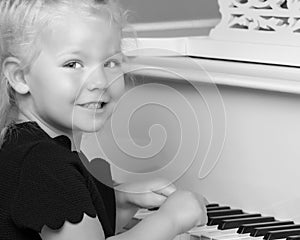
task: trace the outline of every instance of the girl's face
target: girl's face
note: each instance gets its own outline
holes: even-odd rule
[[[41,42],[42,46],[40,55],[33,64],[29,72],[25,77],[30,89],[29,103],[26,107],[25,112],[41,125],[57,130],[70,133],[71,130],[89,132],[98,131],[103,125],[106,119],[110,116],[117,101],[123,92],[124,88],[124,81],[121,66],[123,59],[120,48],[121,36],[120,30],[115,24],[111,23],[106,18],[95,18],[91,19],[74,15],[64,16],[62,20],[56,23],[52,26],[50,31],[42,37]]]

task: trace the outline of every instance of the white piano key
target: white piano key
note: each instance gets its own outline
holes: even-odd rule
[[[137,213],[135,214],[134,218],[141,219],[145,218],[147,216],[152,214],[153,212],[154,214],[154,211],[150,211],[147,209],[139,209]]]
[[[202,239],[208,239],[206,240],[213,239],[215,237],[225,236],[228,235],[232,235],[237,232],[237,229],[221,230],[216,229],[212,229],[210,230],[206,230],[195,232],[192,233],[192,235],[200,237]]]
[[[236,234],[221,236],[213,237],[213,240],[232,240],[249,238],[250,236],[250,234],[249,233],[245,234],[241,234],[235,233]]]
[[[259,237],[254,237],[250,236],[248,237],[236,238],[233,240],[263,240],[263,236]]]
[[[202,228],[197,228],[189,231],[188,233],[193,235],[198,236],[206,235],[217,232],[218,231],[217,228],[213,229],[215,228],[210,228],[200,227]]]
[[[238,229],[230,229],[228,230],[218,230],[214,232],[209,232],[205,233],[200,237],[203,239],[214,239],[218,237],[231,236],[235,234],[237,230]]]
[[[190,235],[185,233],[183,234],[181,234],[175,237],[173,240],[190,240]]]
[[[193,228],[187,232],[190,233],[199,232],[204,231],[217,230],[217,225],[210,226],[204,225],[206,226],[201,226]]]
[[[194,239],[200,239],[201,235],[204,233],[215,231],[217,231],[217,225],[210,226],[204,225],[206,226],[202,226],[193,228],[187,232],[189,233],[187,234],[190,234],[191,238],[190,238],[191,240]]]

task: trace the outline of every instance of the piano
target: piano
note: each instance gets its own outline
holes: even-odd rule
[[[268,216],[257,212],[255,213],[248,213],[240,209],[232,208],[229,206],[222,205],[215,203],[211,203],[206,206],[207,209],[208,223],[204,226],[195,227],[186,233],[176,237],[174,240],[230,240],[274,240],[278,239],[295,240],[300,240],[300,225],[291,220],[283,220],[277,219],[273,216]],[[124,228],[125,231],[135,226],[140,221],[148,215],[152,214],[158,209],[141,209],[129,223]]]
[[[213,28],[208,36],[175,39],[175,45],[171,44],[174,39],[162,40],[156,38],[147,49],[148,39],[144,42],[143,48],[130,56],[128,73],[134,76],[134,86],[122,100],[116,110],[115,118],[111,119],[100,136],[92,136],[85,146],[92,158],[101,156],[111,162],[114,179],[119,182],[134,181],[160,176],[168,177],[177,187],[201,193],[212,203],[218,203],[220,207],[230,206],[229,211],[208,206],[210,219],[224,213],[236,213],[228,216],[247,214],[259,214],[271,223],[261,222],[257,228],[269,227],[280,228],[277,223],[286,223],[290,231],[295,231],[288,240],[297,239],[300,221],[300,192],[298,188],[300,181],[300,26],[299,1],[279,0],[218,0],[222,18],[217,26]],[[180,238],[190,239],[259,239],[263,236],[253,236],[253,223],[243,222],[246,230],[240,230],[235,224],[233,229],[219,229],[220,224],[194,229]],[[121,110],[130,108],[130,115]],[[142,210],[137,217],[141,217],[146,210]],[[234,222],[233,218],[221,221]],[[258,231],[261,235],[266,229]],[[129,124],[124,128],[127,119]],[[288,238],[279,234],[282,239]]]

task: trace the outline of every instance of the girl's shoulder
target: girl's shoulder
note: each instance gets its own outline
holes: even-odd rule
[[[36,232],[41,232],[42,228],[46,226],[52,229],[60,229],[66,221],[73,223],[79,223],[85,214],[92,218],[99,217],[106,235],[112,235],[114,228],[107,217],[106,206],[103,201],[114,199],[108,197],[107,191],[103,192],[98,189],[92,176],[83,164],[88,161],[83,154],[71,151],[71,143],[68,137],[64,136],[59,136],[55,138],[51,138],[44,132],[37,127],[35,123],[25,123],[12,131],[11,135],[0,153],[0,181],[6,184],[4,188],[10,192],[6,195],[14,197],[8,200],[11,220],[17,228],[26,229],[30,229]],[[9,182],[5,176],[10,178]]]
[[[51,174],[55,176],[59,174],[63,176],[69,176],[70,174],[81,175],[80,177],[86,178],[88,175],[82,163],[81,156],[78,152],[73,152],[71,149],[71,140],[66,136],[62,135],[52,138],[45,132],[34,122],[25,122],[27,123],[22,123],[15,126],[9,131],[9,134],[0,152],[0,160],[2,160],[3,169],[10,171],[16,168],[19,174],[24,173],[41,172],[41,169],[47,170],[47,174]]]
[[[8,177],[9,181],[4,181],[4,176],[0,189],[8,189],[7,197],[9,216],[15,227],[23,229],[30,229],[36,232],[40,232],[45,225],[53,229],[58,229],[62,227],[65,221],[76,223],[80,222],[84,213],[91,217],[95,217],[98,213],[95,209],[93,201],[94,197],[90,182],[90,178],[81,161],[78,153],[71,151],[71,143],[67,136],[59,136],[55,138],[50,137],[38,127],[35,123],[29,122],[13,128],[10,132],[11,134],[0,152],[0,180],[2,179],[2,175]]]
[[[1,149],[2,153],[6,153],[6,155],[22,155],[18,157],[28,158],[41,157],[45,159],[53,157],[55,159],[59,158],[76,159],[75,152],[71,152],[71,143],[70,139],[66,136],[62,135],[52,138],[43,130],[39,126],[36,122],[23,122],[25,123],[15,124],[10,127],[5,137],[5,141]]]

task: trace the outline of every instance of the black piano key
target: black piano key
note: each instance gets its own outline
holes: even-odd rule
[[[226,210],[212,211],[207,212],[208,219],[209,218],[217,216],[221,216],[230,215],[241,214],[244,212],[240,209],[224,209]]]
[[[208,203],[210,204],[206,205],[206,208],[214,207],[218,207],[220,205],[216,203]]]
[[[220,224],[218,225],[218,229],[222,230],[229,229],[238,228],[240,225],[248,223],[252,223],[267,222],[273,221],[275,220],[274,217],[270,217],[266,216],[268,217],[252,217],[246,218],[230,219],[222,220]]]
[[[256,237],[260,236],[264,236],[267,232],[272,231],[282,230],[293,229],[299,229],[300,227],[299,223],[298,225],[294,224],[289,224],[291,225],[272,226],[264,227],[259,227],[254,229],[254,231],[250,233],[250,236]]]
[[[259,217],[262,215],[260,214],[248,214],[244,213],[246,214],[239,214],[233,215],[221,216],[211,217],[208,221],[207,225],[211,226],[212,225],[216,225],[220,224],[222,220],[229,219],[245,218],[254,217]]]
[[[228,206],[217,206],[215,207],[208,207],[206,208],[208,213],[210,211],[214,211],[221,210],[230,209],[230,207]]]
[[[287,240],[300,240],[300,235],[295,235],[287,237]]]
[[[150,208],[147,210],[151,211],[155,211],[159,210],[159,207],[152,207],[154,208]]]
[[[300,229],[292,229],[288,230],[282,230],[274,231],[270,231],[264,235],[263,239],[267,240],[280,239],[290,237],[288,236],[300,235]]]
[[[241,225],[238,230],[237,233],[242,234],[246,233],[250,233],[255,229],[253,228],[259,227],[276,226],[285,225],[294,224],[294,222],[292,221],[272,221],[270,222],[259,223],[243,224]]]

